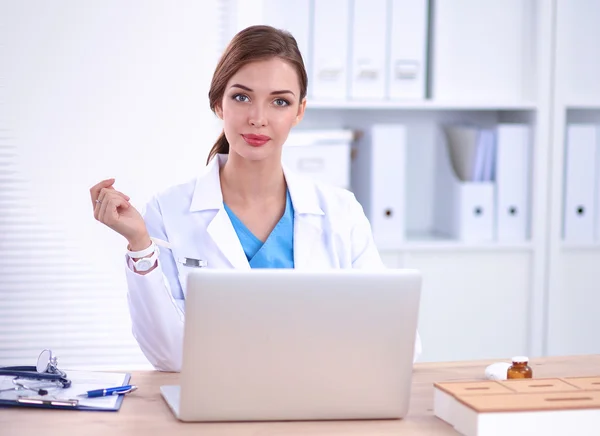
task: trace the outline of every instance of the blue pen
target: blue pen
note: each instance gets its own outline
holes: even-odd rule
[[[91,398],[108,396],[118,394],[116,395],[126,394],[135,391],[138,387],[131,385],[127,385],[123,386],[103,389],[100,389],[88,391],[84,394],[78,395],[81,396]]]

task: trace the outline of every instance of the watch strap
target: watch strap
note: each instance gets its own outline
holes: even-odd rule
[[[138,251],[131,251],[128,249],[127,253],[130,258],[135,259],[143,258],[152,254],[158,250],[158,248],[154,241],[151,241],[151,243],[149,247],[145,249]]]

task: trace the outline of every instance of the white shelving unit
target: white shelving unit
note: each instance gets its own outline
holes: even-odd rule
[[[600,3],[583,0],[556,0],[556,49],[554,67],[555,74],[553,83],[554,95],[552,133],[552,156],[550,170],[550,181],[547,283],[548,307],[546,350],[547,355],[583,354],[600,352],[600,340],[595,333],[600,331],[600,317],[597,309],[600,304],[600,242],[572,243],[563,240],[563,210],[564,206],[566,129],[569,123],[592,123],[600,126],[600,53],[594,43],[600,38]]]
[[[307,107],[311,110],[315,109],[336,110],[393,110],[416,111],[424,110],[437,111],[470,110],[492,111],[503,110],[535,110],[537,105],[533,102],[504,102],[500,101],[484,103],[480,102],[458,101],[437,101],[429,100],[401,101],[347,101],[343,102],[337,101],[309,101]]]
[[[505,357],[517,354],[542,355],[544,345],[544,302],[546,240],[544,228],[546,200],[545,183],[549,145],[550,109],[549,105],[550,77],[542,78],[537,72],[549,71],[552,12],[550,2],[542,1],[526,6],[520,1],[503,2],[499,5],[474,1],[461,2],[460,6],[439,0],[433,7],[432,24],[460,18],[460,23],[444,26],[446,34],[435,36],[436,29],[431,29],[433,41],[453,40],[453,45],[431,50],[431,75],[445,74],[444,80],[429,79],[434,83],[431,97],[418,101],[309,101],[302,128],[346,128],[365,129],[373,123],[399,123],[407,126],[407,173],[404,181],[394,181],[406,194],[406,243],[398,250],[380,252],[388,266],[419,268],[424,278],[419,328],[424,344],[423,360],[430,361]],[[491,127],[502,122],[527,122],[533,128],[533,182],[530,240],[518,243],[464,242],[441,237],[432,232],[435,165],[435,131],[442,124],[461,122]],[[485,17],[492,22],[492,29],[514,32],[506,44],[505,33],[480,35],[491,46],[491,51],[480,57],[472,36],[483,30],[480,21]],[[462,64],[464,68],[485,61],[476,78],[469,70],[462,77],[457,69]],[[528,50],[515,52],[510,48],[523,42]],[[449,15],[436,18],[435,12]],[[493,68],[504,63],[505,69]]]
[[[429,95],[421,100],[344,101],[308,99],[306,116],[299,129],[334,128],[366,129],[374,123],[400,123],[407,128],[407,171],[405,179],[392,181],[406,193],[406,243],[398,249],[380,252],[389,267],[414,267],[422,271],[424,280],[419,327],[424,346],[423,361],[439,361],[485,358],[505,358],[519,354],[534,356],[600,352],[600,340],[593,339],[593,332],[600,331],[600,319],[595,308],[600,305],[600,243],[572,245],[561,240],[565,124],[572,119],[600,122],[600,53],[595,45],[600,38],[600,5],[587,0],[511,0],[503,2],[431,0],[429,67]],[[463,242],[437,236],[431,231],[432,221],[435,144],[434,133],[439,124],[464,121],[488,127],[505,122],[525,122],[531,126],[533,135],[531,170],[530,239],[519,243]]]

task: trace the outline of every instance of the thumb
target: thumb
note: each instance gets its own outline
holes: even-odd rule
[[[120,196],[115,196],[108,201],[105,209],[106,211],[105,219],[107,220],[105,224],[113,224],[119,221],[121,217],[121,213],[125,210],[129,209],[129,203]]]

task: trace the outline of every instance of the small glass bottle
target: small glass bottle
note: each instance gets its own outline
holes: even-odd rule
[[[532,369],[528,365],[529,359],[525,356],[517,356],[512,358],[512,365],[508,368],[507,373],[507,379],[521,379],[532,378]]]

